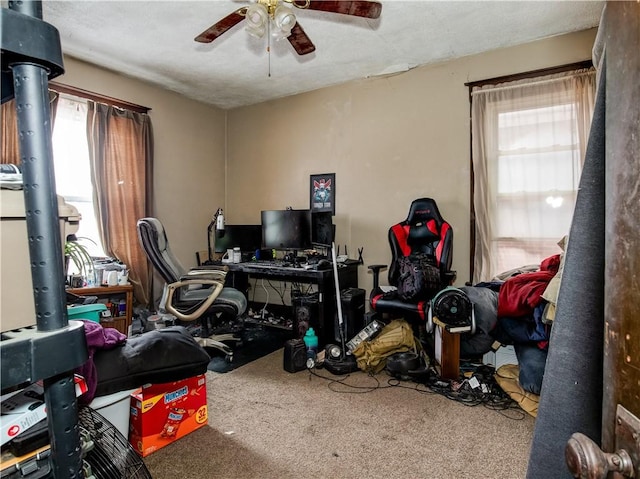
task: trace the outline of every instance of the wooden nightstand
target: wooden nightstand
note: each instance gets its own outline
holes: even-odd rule
[[[128,335],[129,327],[131,325],[133,312],[133,287],[130,283],[129,285],[103,286],[97,287],[69,288],[68,291],[79,296],[97,296],[100,303],[111,303],[117,305],[113,311],[111,320],[102,319],[100,322],[103,327],[111,327],[116,329],[124,334]],[[124,314],[119,314],[117,306],[122,299],[125,303],[125,309]]]

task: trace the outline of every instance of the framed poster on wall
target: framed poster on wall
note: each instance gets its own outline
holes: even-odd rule
[[[310,176],[310,210],[313,212],[330,212],[335,216],[335,173],[329,173],[325,174],[315,174]]]

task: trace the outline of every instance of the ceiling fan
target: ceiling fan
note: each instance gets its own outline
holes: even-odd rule
[[[375,19],[381,15],[382,4],[377,1],[358,0],[352,1],[339,0],[335,1],[315,0],[255,0],[251,5],[240,8],[223,18],[196,37],[195,41],[203,43],[210,43],[243,20],[247,22],[246,28],[249,33],[257,37],[262,37],[267,31],[276,38],[286,38],[299,55],[305,55],[315,51],[315,47],[300,25],[289,5],[302,10],[314,10]]]

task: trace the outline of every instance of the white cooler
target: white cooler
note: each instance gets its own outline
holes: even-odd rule
[[[130,395],[137,389],[131,389],[104,396],[94,398],[89,407],[93,409],[103,416],[108,421],[128,440],[129,434],[130,408],[131,410]]]

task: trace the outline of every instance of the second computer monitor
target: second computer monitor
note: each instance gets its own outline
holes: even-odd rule
[[[312,218],[311,241],[314,246],[331,247],[335,234],[335,227],[332,223],[332,212],[312,212]]]
[[[290,209],[286,210],[266,210],[261,212],[262,232],[262,246],[266,249],[289,250],[302,250],[311,248],[311,214],[310,210],[299,210]]]
[[[228,249],[236,247],[240,247],[242,252],[253,252],[261,248],[262,238],[262,229],[261,225],[226,225],[223,237],[217,230],[215,233],[215,253],[223,253]]]

